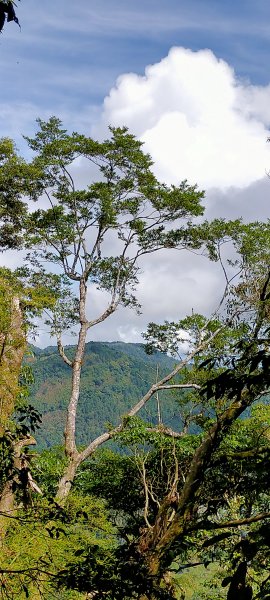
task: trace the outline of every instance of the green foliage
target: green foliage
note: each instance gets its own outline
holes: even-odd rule
[[[85,498],[73,492],[70,496],[65,510],[61,510],[50,500],[42,499],[29,509],[27,513],[23,512],[11,524],[6,542],[8,550],[1,560],[1,569],[10,569],[11,573],[5,573],[5,589],[2,597],[24,599],[28,592],[30,599],[39,589],[43,598],[47,600],[54,598],[77,598],[76,594],[58,592],[57,573],[61,571],[66,564],[72,561],[75,569],[78,565],[86,547],[96,547],[100,553],[106,554],[114,545],[113,529],[107,521],[103,501],[93,500],[89,497]]]
[[[45,494],[49,497],[53,498],[55,495],[57,486],[67,461],[62,447],[56,446],[49,450],[45,450],[40,454],[36,458],[33,462],[32,472],[35,479]]]
[[[63,571],[60,571],[58,580],[60,587],[67,587],[92,594],[99,600],[106,596],[110,600],[122,600],[139,599],[143,597],[153,597],[157,600],[172,600],[171,594],[161,587],[157,587],[149,576],[145,567],[139,556],[134,551],[134,556],[126,555],[125,548],[120,546],[115,552],[100,552],[99,548],[91,545],[86,551],[80,563],[76,565],[73,560]]]
[[[117,527],[121,544],[104,556],[99,550],[88,548],[82,556],[82,562],[76,567],[72,562],[60,575],[60,582],[80,591],[96,592],[99,598],[106,590],[112,600],[117,600],[121,596],[138,598],[141,593],[154,593],[155,598],[173,598],[160,587],[153,591],[140,555],[136,555],[136,540],[145,527],[144,519],[145,493],[142,475],[142,465],[144,465],[146,481],[151,493],[148,509],[148,518],[151,523],[157,513],[157,505],[170,490],[178,460],[179,476],[185,480],[194,451],[200,441],[197,436],[185,436],[176,442],[149,430],[144,423],[137,419],[128,422],[128,428],[120,437],[123,443],[127,444],[132,454],[122,456],[106,450],[98,452],[83,467],[75,485],[83,493],[105,498],[113,520]],[[197,499],[199,530],[185,536],[184,540],[174,545],[172,569],[177,570],[176,581],[184,597],[195,600],[225,598],[228,590],[222,590],[221,584],[225,576],[229,584],[243,558],[252,562],[251,572],[255,572],[259,582],[256,590],[266,589],[267,585],[264,581],[269,551],[269,531],[266,525],[242,526],[240,531],[224,529],[216,533],[208,529],[209,522],[221,516],[223,521],[230,518],[243,518],[253,510],[269,510],[269,501],[265,495],[267,471],[266,455],[255,454],[253,462],[244,451],[242,457],[234,451],[231,441],[235,434],[239,439],[238,450],[245,448],[246,438],[240,433],[229,433],[211,468],[205,472],[204,487]],[[238,429],[254,428],[253,417],[249,420],[239,422]],[[195,579],[192,564],[205,564],[200,570],[196,565]],[[135,583],[133,569],[135,561],[137,578]],[[183,563],[190,563],[190,569],[183,567]],[[178,489],[181,494],[181,482]]]
[[[0,138],[0,234],[0,244],[2,249],[13,248],[18,248],[22,246],[25,220],[27,213],[27,206],[25,202],[25,196],[33,194],[36,187],[37,183],[33,181],[34,177],[37,173],[34,168],[27,164],[23,159],[18,156],[14,143],[9,138]]]
[[[13,469],[13,454],[12,437],[5,434],[0,439],[0,465],[1,463],[0,472],[0,490],[2,490],[3,486],[9,478],[11,470]]]
[[[19,472],[18,467],[14,465],[15,450],[16,444],[22,440],[26,441],[28,438],[40,428],[41,416],[39,412],[31,405],[25,402],[25,393],[24,395],[24,403],[20,402],[20,403],[12,417],[7,424],[11,427],[5,430],[3,434],[0,438],[0,461],[1,465],[0,470],[0,492],[3,488],[4,484],[8,481],[13,482],[13,491],[20,490],[21,486],[18,478]],[[27,449],[25,449],[25,455],[28,454]],[[14,476],[17,481],[15,483]]]
[[[187,369],[185,376],[192,378],[204,373],[203,386],[199,394],[201,401],[209,411],[215,410],[215,417],[202,424],[205,433],[191,435],[186,433],[176,440],[164,436],[162,430],[155,432],[138,418],[125,420],[125,428],[119,435],[119,441],[132,451],[132,456],[123,457],[119,460],[111,456],[95,458],[92,481],[86,469],[80,483],[94,493],[109,496],[108,502],[116,520],[121,518],[119,529],[122,537],[121,556],[125,554],[131,566],[135,558],[138,538],[142,544],[158,531],[159,523],[166,523],[164,515],[169,515],[168,533],[173,526],[174,515],[178,517],[187,487],[186,483],[191,477],[193,469],[197,475],[193,485],[200,483],[189,504],[183,505],[190,515],[186,523],[186,530],[173,538],[173,543],[165,548],[160,568],[170,568],[172,562],[177,564],[180,571],[179,582],[181,587],[181,563],[217,564],[217,568],[209,588],[194,591],[193,598],[233,598],[240,589],[250,598],[252,590],[262,598],[268,591],[267,570],[269,566],[269,531],[266,523],[270,513],[268,489],[269,470],[269,406],[258,404],[261,393],[268,390],[269,374],[268,350],[269,346],[268,316],[267,309],[263,315],[259,312],[259,326],[254,330],[246,328],[246,337],[240,336],[241,326],[237,332],[226,330],[216,342],[216,356],[210,360],[210,356],[202,362],[198,361]],[[127,494],[127,502],[121,502],[121,493],[126,484],[127,473],[130,480],[131,501]],[[103,485],[95,485],[101,478],[106,461],[106,473],[113,473],[113,482],[106,474]],[[211,450],[204,462],[198,453],[212,444]],[[143,592],[157,598],[164,592],[160,583],[159,590]],[[82,589],[93,591],[94,584],[89,573],[89,586]],[[243,419],[238,419],[254,402],[251,412]],[[146,590],[148,583],[144,562],[140,568],[144,574]],[[211,437],[215,435],[216,422],[219,426],[215,441],[211,443]],[[111,587],[112,598],[117,598],[117,592]],[[195,461],[196,455],[200,469],[195,471]],[[113,571],[114,577],[119,565],[116,561]],[[256,523],[254,515],[259,515],[260,524]],[[171,495],[177,484],[177,495]],[[138,590],[133,586],[135,599]],[[88,576],[85,571],[84,586]],[[226,590],[218,592],[222,585]],[[260,302],[265,302],[263,295]]]
[[[196,435],[186,434],[175,440],[151,428],[139,419],[126,419],[126,428],[119,436],[118,442],[129,449],[129,455],[121,455],[108,451],[99,452],[82,466],[76,480],[67,513],[43,502],[43,508],[36,513],[45,533],[45,543],[40,544],[46,554],[32,556],[27,548],[27,564],[38,566],[40,579],[33,584],[33,572],[13,585],[18,598],[23,585],[31,592],[31,585],[40,585],[41,571],[49,568],[48,555],[55,577],[43,582],[45,598],[64,597],[70,587],[74,594],[95,593],[101,598],[105,594],[112,600],[138,598],[144,593],[165,600],[173,597],[167,589],[151,580],[142,556],[137,551],[136,541],[145,529],[145,490],[143,481],[143,467],[147,485],[151,492],[148,509],[148,521],[154,525],[159,505],[170,491],[176,472],[179,478],[178,487],[179,495],[189,472],[192,458],[203,438],[203,434]],[[269,406],[255,404],[247,419],[235,422],[212,457],[211,468],[205,470],[200,495],[196,497],[196,515],[194,530],[175,543],[171,555],[172,567],[180,571],[176,576],[181,592],[186,591],[186,598],[214,599],[226,597],[235,573],[244,560],[251,561],[248,572],[257,579],[256,592],[263,598],[268,591],[266,578],[269,550],[268,528],[264,525],[241,526],[244,543],[239,540],[239,530],[223,529],[215,533],[210,525],[221,520],[242,519],[259,511],[269,511],[269,499],[267,494],[269,458]],[[55,485],[63,467],[64,460],[62,450],[46,451],[38,460],[34,473],[38,482],[49,495],[54,493]],[[90,540],[81,533],[89,501],[92,514],[99,501],[105,502],[115,528],[113,538],[107,533],[100,543],[100,533],[96,533]],[[181,563],[210,564],[195,584],[189,587],[189,578],[181,572]],[[223,372],[223,367],[202,366],[199,362],[187,371],[186,377],[202,373],[212,381],[214,372],[216,380]],[[250,362],[254,357],[248,350],[245,366],[240,355],[233,359],[243,366],[248,376]],[[256,375],[266,366],[262,356],[254,363]],[[128,345],[126,352],[140,357],[138,346]],[[77,519],[80,544],[73,536],[74,523]],[[46,352],[38,351],[39,360],[46,366]],[[225,336],[223,341],[228,356],[231,351],[231,346]],[[111,345],[97,345],[95,349],[101,353]],[[239,376],[240,365],[236,365],[235,382]],[[160,360],[159,356],[155,355],[145,361]],[[72,553],[66,540],[67,535],[72,547]],[[39,539],[36,529],[34,539]],[[247,343],[243,350],[250,348]],[[227,385],[232,386],[232,378]],[[220,585],[224,579],[224,589]],[[190,569],[189,576],[194,578]]]
[[[133,520],[142,519],[138,514],[138,510],[141,510],[143,501],[140,475],[136,463],[131,456],[123,455],[116,453],[111,450],[100,450],[88,461],[83,465],[78,476],[75,481],[75,488],[79,490],[84,494],[89,494],[97,497],[106,499],[107,507],[115,514],[124,515],[129,521],[130,527]]]

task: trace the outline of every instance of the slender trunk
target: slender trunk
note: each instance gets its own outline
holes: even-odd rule
[[[4,331],[0,332],[0,435],[3,435],[9,419],[14,411],[16,399],[18,392],[18,384],[21,367],[26,345],[26,336],[23,324],[23,317],[20,305],[20,301],[18,297],[12,297],[9,289],[7,287],[7,318],[8,322]]]
[[[72,362],[72,380],[70,401],[68,406],[65,433],[65,452],[68,459],[68,464],[59,482],[57,492],[55,498],[57,502],[64,504],[69,493],[78,467],[80,463],[80,456],[76,447],[76,422],[77,410],[80,392],[81,376],[82,365],[85,349],[86,341],[86,337],[88,329],[88,321],[86,317],[86,304],[87,286],[83,277],[80,282],[80,329],[78,343],[74,359]]]
[[[80,463],[80,460],[78,460],[79,454],[75,454],[69,462],[64,472],[64,473],[59,482],[56,496],[55,497],[55,501],[60,504],[64,505],[70,492],[78,467]]]
[[[24,327],[23,316],[20,305],[20,301],[18,297],[12,295],[12,290],[6,282],[1,280],[0,283],[4,290],[3,307],[6,311],[5,321],[2,325],[2,330],[0,333],[0,436],[4,435],[11,417],[14,410],[19,387],[19,377],[23,358],[26,346],[26,336]],[[2,544],[15,509],[15,503],[12,480],[8,480],[3,487],[0,498],[0,544]],[[14,461],[14,465],[17,469],[18,463],[18,448],[15,443],[13,449]]]
[[[35,445],[36,441],[31,435],[27,438],[16,441],[13,445],[13,467],[11,470],[10,475],[3,487],[0,499],[0,544],[2,546],[9,526],[12,520],[12,517],[16,516],[16,502],[13,487],[14,479],[16,480],[17,475],[24,465],[24,463],[21,458],[22,450],[25,446]],[[37,486],[36,486],[35,490],[41,492]],[[16,474],[14,478],[14,472]]]
[[[73,462],[74,456],[77,452],[76,447],[76,420],[79,397],[80,392],[81,372],[86,342],[86,337],[88,329],[88,322],[86,318],[86,301],[87,287],[83,278],[80,282],[80,329],[78,343],[74,359],[72,363],[72,381],[70,401],[68,406],[65,433],[65,451],[67,456],[70,457],[70,461]]]
[[[10,524],[11,518],[15,513],[15,502],[14,493],[12,487],[13,481],[7,481],[4,486],[2,490],[0,502],[0,548],[3,547],[4,541],[8,528]]]

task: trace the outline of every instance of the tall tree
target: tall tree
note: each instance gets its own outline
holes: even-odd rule
[[[165,248],[196,248],[201,244],[194,232],[190,221],[204,212],[200,202],[204,194],[185,182],[178,187],[160,184],[151,171],[152,162],[149,156],[143,153],[142,146],[126,129],[111,128],[111,138],[102,143],[75,133],[70,135],[63,129],[59,120],[53,117],[47,123],[39,121],[40,129],[34,139],[27,138],[30,148],[36,153],[32,167],[40,172],[39,179],[43,207],[30,214],[28,225],[29,231],[28,242],[33,249],[31,257],[33,265],[53,264],[56,271],[63,277],[63,281],[71,283],[74,294],[73,301],[70,293],[62,299],[51,318],[52,333],[56,335],[60,355],[71,370],[72,386],[65,431],[65,450],[69,460],[68,467],[60,483],[57,498],[62,501],[67,495],[77,469],[81,462],[87,458],[102,440],[96,440],[80,453],[76,446],[76,417],[80,391],[80,381],[86,338],[91,328],[105,320],[121,305],[139,310],[139,306],[134,293],[138,281],[139,261],[143,256]],[[70,359],[66,354],[62,342],[62,331],[77,324],[78,328],[78,342],[74,358]],[[108,300],[107,306],[98,314],[88,317],[91,310],[91,294],[94,289],[106,291]],[[89,183],[85,189],[80,189],[75,180],[75,165],[79,158],[89,171]],[[87,299],[90,305],[87,311]]]
[[[26,334],[20,300],[20,296],[13,281],[2,275],[0,281],[0,292],[1,296],[0,309],[0,416],[0,441],[4,440],[6,432],[11,427],[11,419],[14,412],[17,398],[19,391],[19,379],[21,370],[22,362],[26,347]],[[12,515],[14,510],[14,495],[12,489],[12,479],[8,478],[0,491],[0,543],[5,534],[8,523],[7,515]]]
[[[195,226],[193,219],[204,212],[201,206],[202,192],[184,182],[177,188],[159,184],[151,170],[151,160],[142,150],[140,143],[124,129],[111,129],[111,139],[101,143],[75,133],[68,135],[57,119],[53,118],[47,123],[40,121],[40,131],[28,142],[36,155],[30,166],[19,160],[8,142],[0,177],[9,184],[2,187],[3,208],[8,198],[18,200],[22,211],[19,223],[8,211],[8,201],[3,214],[3,226],[7,224],[9,234],[19,234],[16,244],[21,244],[20,233],[23,225],[32,271],[28,268],[20,271],[20,281],[26,281],[23,293],[25,306],[30,302],[30,281],[36,290],[41,288],[38,306],[48,308],[48,322],[57,340],[60,355],[71,370],[71,393],[66,422],[65,443],[67,466],[59,483],[57,502],[65,503],[78,467],[105,441],[128,429],[133,417],[158,390],[166,389],[199,392],[196,404],[203,402],[208,411],[196,416],[195,421],[201,419],[202,431],[186,457],[185,436],[162,425],[157,434],[183,440],[185,471],[181,471],[176,453],[173,454],[175,470],[169,489],[156,500],[148,484],[145,463],[139,463],[145,498],[143,510],[144,527],[138,532],[137,540],[128,546],[127,556],[134,565],[139,558],[142,569],[140,598],[173,597],[174,592],[166,578],[172,557],[176,557],[182,542],[195,532],[243,525],[241,518],[208,522],[200,518],[206,499],[203,494],[209,471],[214,468],[217,454],[239,416],[263,393],[268,392],[268,367],[269,275],[265,276],[269,258],[269,225],[253,224],[248,226],[220,221]],[[87,334],[92,327],[105,320],[121,305],[139,309],[135,293],[141,257],[165,248],[197,249],[204,248],[212,259],[220,261],[225,274],[227,311],[208,319],[195,315],[179,322],[159,327],[151,325],[148,336],[150,344],[164,351],[174,352],[183,336],[189,340],[189,351],[171,373],[153,385],[145,395],[131,409],[121,424],[113,430],[105,432],[81,451],[76,447],[76,416],[79,399],[81,371]],[[232,276],[228,276],[221,255],[222,245],[230,239],[234,239],[234,248],[238,253]],[[107,306],[97,314],[90,315],[87,299],[95,289],[103,290],[108,300]],[[66,353],[62,341],[62,334],[74,325],[77,330],[78,343],[73,357]],[[83,190],[75,184],[78,159],[86,165],[91,164],[89,186]],[[27,215],[22,200],[22,193],[40,202],[41,207]],[[246,575],[245,568],[239,566],[238,576],[230,581],[230,595],[240,576],[242,584]],[[244,518],[245,523],[268,518],[268,511]],[[233,291],[231,281],[237,272],[241,275]],[[183,379],[174,381],[181,370]],[[199,369],[197,360],[206,363]]]
[[[6,442],[6,432],[12,430],[12,416],[15,409],[20,388],[19,382],[23,358],[26,347],[27,319],[24,309],[26,297],[29,291],[23,291],[22,283],[10,270],[1,268],[0,273],[0,387],[0,435],[2,447]],[[23,224],[28,211],[24,198],[30,192],[30,173],[31,169],[24,160],[19,157],[12,141],[3,137],[0,141],[0,246],[1,250],[22,248],[23,242]],[[8,520],[4,515],[14,510],[14,497],[11,478],[7,479],[1,487],[0,496],[0,534],[1,538],[5,535]],[[14,455],[17,469],[20,461],[20,453],[23,445],[22,441],[13,437],[9,439],[10,453]],[[24,438],[24,444],[30,443],[30,438]]]
[[[269,231],[257,224],[249,227],[241,225],[239,220],[227,223],[223,220],[216,220],[211,223],[196,224],[196,218],[203,214],[202,199],[204,194],[184,181],[178,187],[161,184],[153,175],[151,158],[143,152],[142,144],[124,128],[111,128],[111,138],[102,143],[76,133],[69,135],[57,118],[53,117],[47,122],[39,121],[39,130],[34,138],[26,138],[35,156],[30,166],[33,171],[33,193],[35,200],[39,197],[43,207],[32,212],[28,220],[28,244],[31,249],[29,257],[36,274],[48,281],[50,267],[55,271],[52,280],[58,277],[62,282],[62,297],[47,320],[56,338],[59,352],[63,360],[71,369],[71,393],[65,428],[65,449],[68,465],[59,484],[57,500],[63,503],[69,492],[79,465],[91,455],[97,447],[115,435],[118,430],[106,432],[88,444],[84,450],[78,451],[76,443],[76,420],[80,391],[81,372],[87,335],[91,329],[111,316],[120,305],[138,310],[140,309],[135,293],[142,257],[164,249],[203,249],[211,259],[220,261],[226,280],[224,299],[230,287],[230,280],[221,257],[222,246],[231,239],[238,254],[233,275],[238,271],[245,272],[245,252],[257,235],[264,247]],[[200,351],[210,345],[217,334],[210,328],[175,371],[159,382],[128,412],[129,417],[136,414],[155,392],[167,383]],[[79,334],[74,358],[67,357],[62,340],[62,333],[75,326]],[[91,296],[97,290],[105,292],[108,304],[99,313],[94,314]],[[89,184],[82,190],[76,176],[76,168],[80,160],[85,172],[89,172]]]
[[[23,367],[23,360],[27,347],[27,337],[29,333],[29,317],[40,315],[44,308],[53,305],[55,301],[55,297],[37,281],[32,280],[31,285],[26,285],[16,272],[12,273],[9,269],[1,268],[0,273],[0,447],[2,463],[0,482],[0,543],[4,540],[10,519],[16,514],[16,496],[15,491],[18,481],[24,480],[24,486],[40,491],[32,479],[23,457],[24,447],[37,444],[32,434],[40,421],[40,416],[31,405],[28,405],[28,383],[33,380],[27,366]],[[14,419],[17,411],[18,421]]]

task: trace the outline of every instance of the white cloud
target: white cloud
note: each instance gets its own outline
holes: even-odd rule
[[[270,167],[270,146],[266,141],[269,134],[267,128],[270,123],[270,86],[257,87],[237,79],[232,68],[225,62],[216,58],[210,50],[195,52],[175,47],[163,61],[146,68],[145,75],[141,76],[131,73],[122,75],[104,102],[102,117],[89,108],[67,121],[70,128],[79,127],[83,129],[88,120],[96,119],[95,134],[101,137],[106,133],[108,123],[119,125],[127,124],[131,131],[145,141],[145,147],[153,157],[157,176],[168,183],[177,183],[183,179],[207,189],[206,204],[208,218],[219,216],[234,218],[243,215],[248,219],[262,219],[269,215],[268,202],[270,182],[264,175]],[[221,271],[216,264],[210,263],[204,258],[185,252],[165,251],[149,257],[143,263],[138,289],[138,296],[144,313],[139,317],[130,310],[122,308],[109,319],[91,330],[89,337],[96,340],[107,340],[140,341],[140,332],[144,330],[150,320],[161,322],[165,319],[177,320],[194,311],[208,313],[216,307],[224,287]],[[107,301],[107,295],[91,291],[89,317],[96,316]],[[81,185],[88,185],[89,169],[82,160],[76,166],[76,173]],[[28,105],[25,114],[25,124],[29,122],[35,107]],[[43,330],[37,343],[43,344],[51,343]],[[68,335],[64,341],[69,344],[75,341]],[[7,105],[5,115],[9,121],[9,110]],[[19,125],[15,119],[13,126],[15,131]],[[4,118],[1,123],[4,130],[6,124]],[[63,109],[64,122],[67,114]]]
[[[144,77],[131,73],[122,75],[104,102],[102,122],[97,124],[95,131],[103,135],[108,124],[125,125],[145,142],[145,147],[154,158],[156,176],[169,183],[177,183],[185,178],[206,188],[206,213],[208,218],[223,216],[230,218],[236,218],[242,215],[247,219],[265,219],[268,215],[268,201],[270,183],[264,174],[270,166],[270,148],[267,144],[268,133],[267,128],[270,122],[270,86],[256,87],[237,79],[232,68],[208,50],[195,52],[175,47],[164,60],[146,68]],[[166,251],[148,258],[144,263],[138,289],[138,296],[144,312],[140,318],[134,316],[132,312],[122,310],[100,328],[97,334],[112,339],[117,337],[126,341],[138,341],[138,332],[145,329],[149,320],[161,322],[165,319],[176,320],[193,311],[208,314],[216,308],[224,290],[224,283],[221,270],[217,264],[210,263],[204,258],[186,252]]]
[[[225,190],[232,186],[243,188],[262,178],[270,163],[270,153],[266,142],[268,135],[266,127],[270,121],[270,86],[258,88],[237,80],[232,68],[225,61],[218,59],[209,49],[196,52],[182,48],[172,48],[167,57],[155,64],[147,67],[143,77],[132,73],[122,75],[104,102],[103,124],[126,125],[145,142],[145,148],[153,157],[156,175],[168,183],[178,183],[183,179],[207,189],[214,187]]]

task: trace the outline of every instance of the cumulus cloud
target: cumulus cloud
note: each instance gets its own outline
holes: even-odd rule
[[[115,86],[104,101],[103,124],[126,125],[145,143],[145,148],[153,157],[156,175],[163,181],[176,184],[185,179],[207,189],[215,187],[224,190],[232,186],[244,188],[263,177],[270,162],[270,153],[266,142],[268,135],[267,127],[270,121],[270,86],[260,88],[238,80],[232,68],[224,61],[218,58],[209,50],[201,50],[197,52],[182,48],[172,48],[167,57],[155,64],[147,67],[143,77],[132,73],[125,74],[118,78]]]
[[[145,149],[153,156],[155,172],[159,179],[176,184],[185,179],[206,189],[206,217],[211,218],[218,217],[237,218],[242,215],[247,220],[265,219],[268,215],[268,202],[270,182],[265,173],[270,168],[270,154],[267,142],[270,119],[270,86],[260,87],[238,80],[232,68],[208,50],[194,52],[181,48],[173,48],[167,57],[155,64],[146,68],[144,77],[130,72],[121,76],[105,100],[103,107],[102,123],[96,126],[95,131],[104,134],[109,123],[115,125],[127,125],[145,144]],[[204,258],[185,252],[170,251],[151,256],[144,262],[138,290],[138,295],[143,307],[143,314],[139,319],[129,311],[122,311],[98,330],[98,335],[110,339],[118,338],[127,341],[139,341],[139,332],[145,329],[149,320],[161,322],[165,319],[176,320],[193,311],[209,314],[215,309],[223,293],[224,283],[221,270],[217,264],[211,263]]]
[[[270,182],[265,173],[270,167],[270,146],[267,142],[270,119],[270,86],[260,87],[238,80],[232,68],[225,61],[218,59],[209,49],[195,52],[181,48],[173,48],[165,59],[146,68],[144,77],[130,72],[121,76],[104,101],[102,116],[96,114],[96,124],[91,134],[102,136],[107,133],[108,124],[128,126],[145,144],[145,148],[153,157],[156,175],[161,180],[176,184],[185,179],[206,189],[206,214],[208,218],[222,216],[234,219],[242,215],[247,219],[265,219],[268,215],[268,198],[270,190]],[[160,322],[166,319],[176,320],[194,311],[208,314],[215,309],[222,294],[224,285],[221,271],[217,264],[211,263],[204,258],[187,252],[165,251],[144,259],[138,289],[138,298],[142,305],[143,314],[139,317],[129,310],[121,309],[108,320],[90,331],[90,339],[105,340],[141,341],[140,332],[144,330],[150,320]],[[92,290],[89,297],[92,316],[96,315],[108,300],[105,295]],[[83,162],[76,165],[76,174],[81,185],[87,185],[90,170]],[[47,333],[42,331],[38,344],[48,343]],[[67,336],[64,342],[73,344],[73,339]]]

